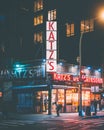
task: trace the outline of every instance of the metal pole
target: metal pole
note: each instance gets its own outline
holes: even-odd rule
[[[82,109],[82,84],[81,77],[82,79],[81,75],[81,71],[82,67],[81,69],[82,59],[82,53],[81,55],[82,51],[82,48],[81,50],[82,44],[83,33],[81,33],[79,44],[79,56],[80,60],[79,61],[79,80],[80,84],[78,85],[80,85],[79,90],[79,116],[83,116]]]
[[[51,115],[51,101],[52,89],[52,84],[51,77],[47,72],[46,76],[47,74],[47,79],[48,91],[48,115]]]

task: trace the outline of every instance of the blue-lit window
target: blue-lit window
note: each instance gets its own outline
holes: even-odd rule
[[[17,96],[18,100],[17,107],[17,111],[18,111],[23,108],[26,107],[32,107],[33,104],[32,93],[21,93],[17,95],[18,97]]]

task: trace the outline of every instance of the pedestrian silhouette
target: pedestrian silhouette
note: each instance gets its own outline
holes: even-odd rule
[[[57,104],[56,102],[54,103],[56,106],[56,110],[57,116],[60,116],[60,111],[62,108],[62,104]]]
[[[103,110],[104,108],[104,98],[102,98],[101,101],[101,110]]]
[[[48,101],[46,97],[44,100],[45,112],[47,111],[47,107]]]
[[[94,102],[94,115],[98,114],[97,113],[97,100],[95,98],[93,104]]]

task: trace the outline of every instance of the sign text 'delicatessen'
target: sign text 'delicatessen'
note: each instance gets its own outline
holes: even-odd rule
[[[78,82],[79,81],[79,77],[77,76],[74,77],[73,75],[73,79],[72,79],[71,79],[71,75],[69,74],[63,74],[53,73],[53,80],[62,81],[69,81],[70,82],[72,80],[74,82]],[[82,77],[86,79],[82,82],[89,83],[95,83],[102,84],[103,83],[103,79],[101,78],[94,77],[90,77],[84,76],[86,77]]]

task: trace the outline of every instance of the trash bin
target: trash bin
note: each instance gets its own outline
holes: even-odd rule
[[[86,108],[85,115],[87,116],[91,116],[91,110],[90,106],[87,106]]]

